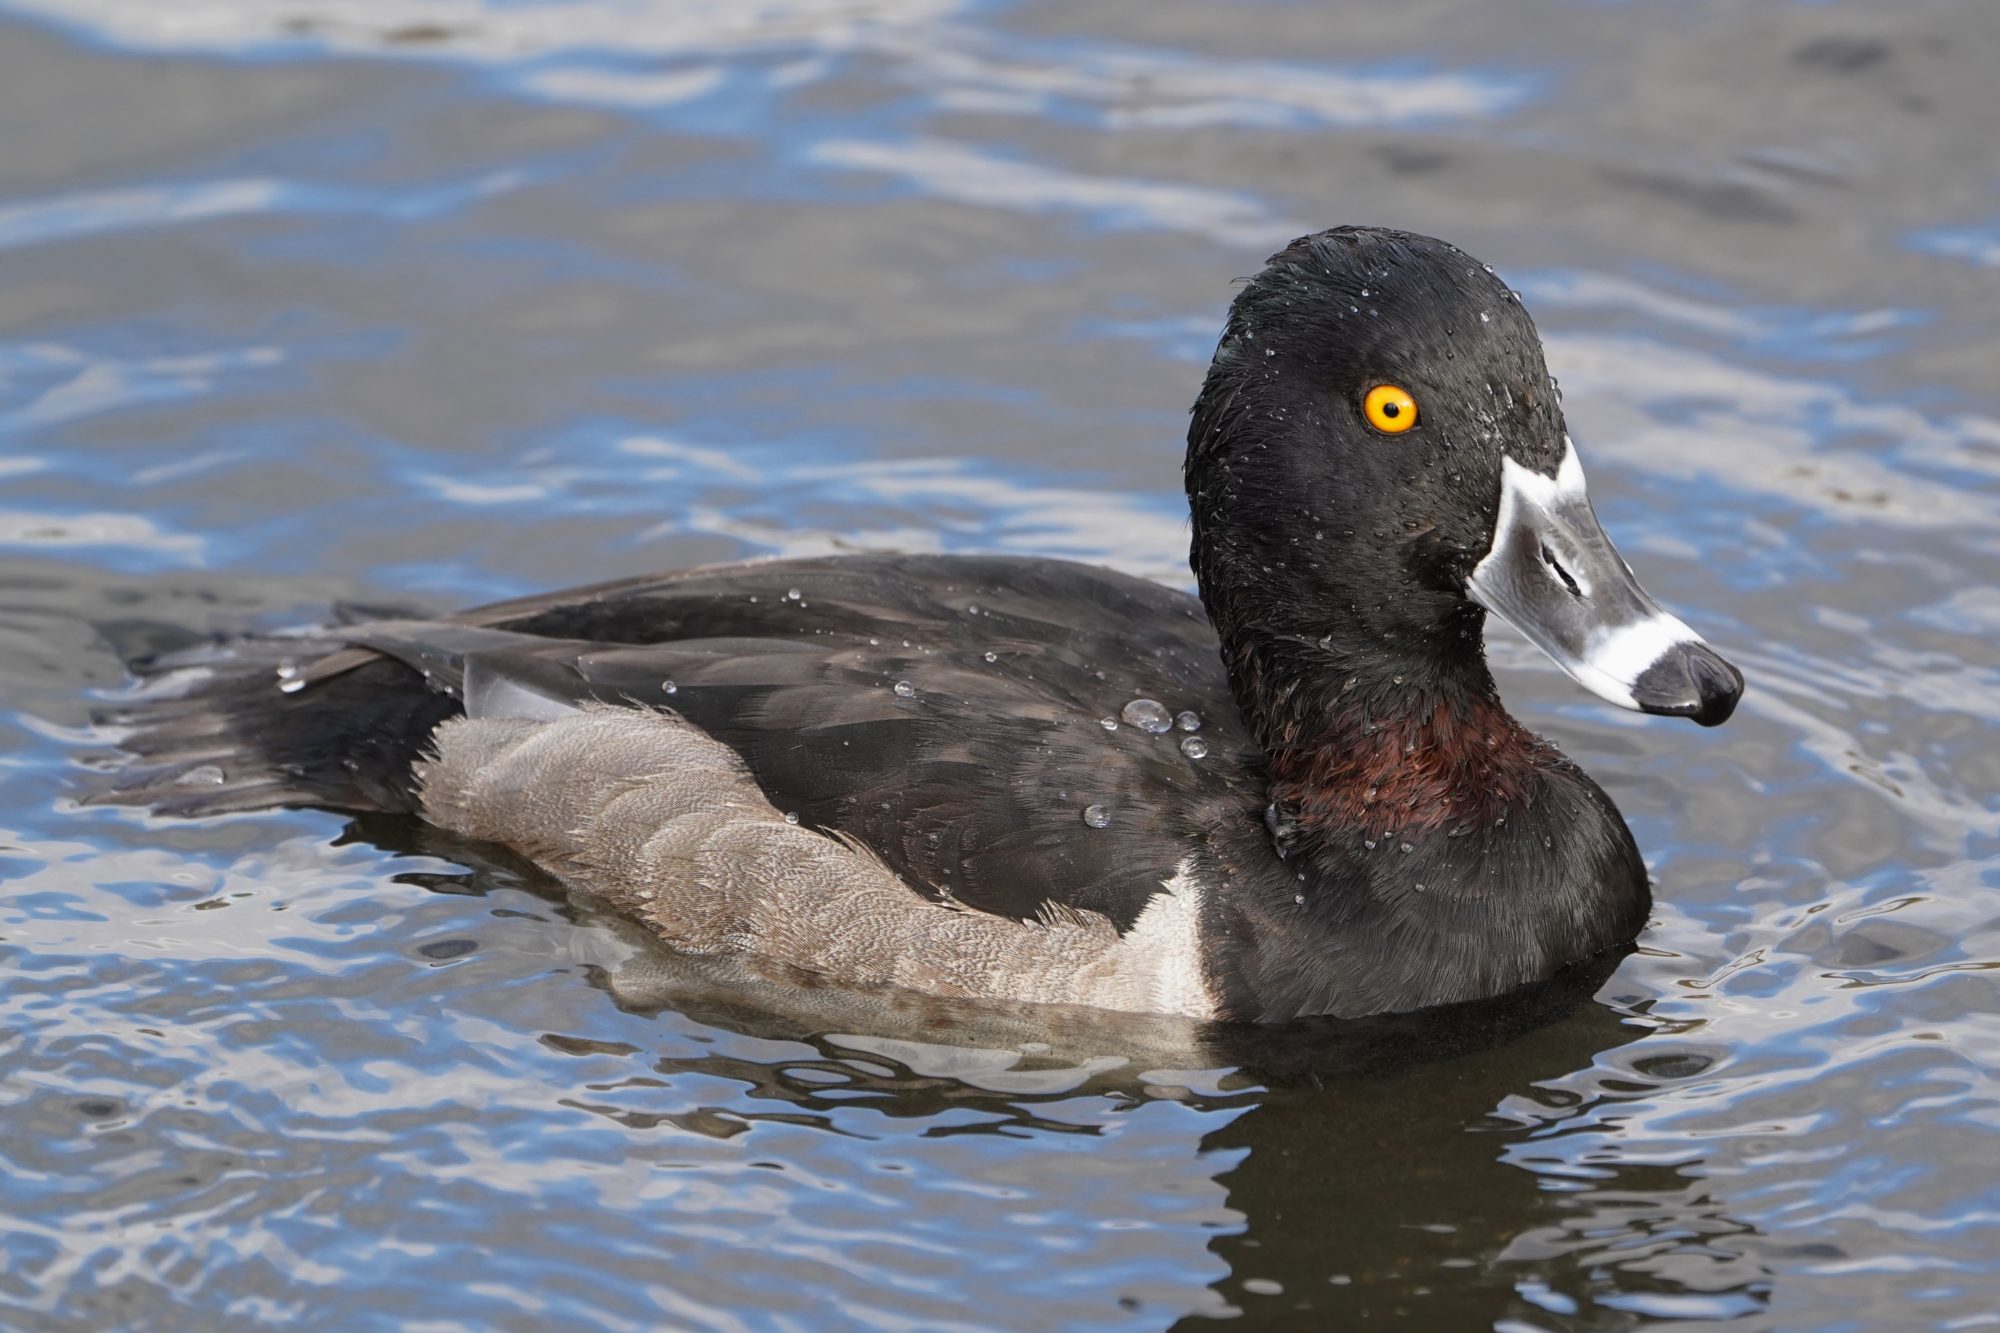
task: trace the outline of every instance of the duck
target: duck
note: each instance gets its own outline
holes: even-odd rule
[[[1741,672],[1645,593],[1597,520],[1536,327],[1516,292],[1457,246],[1403,230],[1343,225],[1292,241],[1238,290],[1192,411],[1184,465],[1195,594],[1096,565],[1018,555],[870,553],[699,566],[435,615],[342,615],[339,623],[215,641],[136,665],[139,683],[100,717],[128,758],[88,800],[185,818],[294,806],[412,815],[452,836],[497,844],[684,954],[749,958],[767,974],[810,983],[1263,1024],[1413,1011],[1504,995],[1631,944],[1648,921],[1652,887],[1633,835],[1605,790],[1504,706],[1483,652],[1487,617],[1508,621],[1588,691],[1618,707],[1717,726],[1744,691]]]

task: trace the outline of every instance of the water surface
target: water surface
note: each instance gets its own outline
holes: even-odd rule
[[[1887,4],[1412,0],[1393,6],[933,0],[517,0],[5,0],[0,5],[0,974],[0,1322],[15,1327],[1157,1328],[1238,1314],[1272,1326],[1530,1330],[1975,1328],[1999,1323],[2000,662],[2000,395],[1998,15],[1973,0]],[[451,605],[713,558],[871,548],[1052,552],[1185,581],[1179,437],[1232,283],[1292,235],[1347,220],[1443,233],[1501,269],[1538,312],[1604,521],[1651,589],[1746,668],[1753,690],[1723,732],[1606,712],[1511,636],[1492,643],[1509,703],[1605,782],[1646,848],[1660,903],[1637,954],[1526,1005],[1245,1046],[1153,1024],[802,1001],[667,967],[621,930],[508,864],[402,825],[301,812],[175,826],[67,806],[93,693],[122,686],[121,655],[319,614],[337,599]]]

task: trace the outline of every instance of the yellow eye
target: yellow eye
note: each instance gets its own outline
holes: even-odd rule
[[[1417,405],[1409,392],[1399,386],[1384,384],[1370,390],[1364,398],[1364,412],[1370,424],[1384,433],[1394,434],[1406,431],[1415,425],[1417,420]]]

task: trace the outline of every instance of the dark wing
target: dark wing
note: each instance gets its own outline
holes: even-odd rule
[[[856,836],[915,887],[991,912],[1028,919],[1051,903],[1102,911],[1124,929],[1220,819],[1262,805],[1262,760],[1235,715],[1209,626],[1194,598],[1143,580],[1069,562],[991,557],[843,557],[698,570],[478,610],[457,626],[386,626],[357,632],[356,640],[419,667],[467,699],[470,712],[521,710],[524,700],[621,702],[676,711],[740,753],[774,805],[813,826]],[[1198,733],[1103,726],[1139,697],[1200,716]],[[1101,806],[1104,828],[1085,821],[1087,808]],[[1206,754],[1183,752],[1191,734]]]

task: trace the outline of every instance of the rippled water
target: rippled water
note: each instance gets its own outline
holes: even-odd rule
[[[2000,1324],[2000,1036],[1992,974],[2000,964],[2000,514],[1998,16],[1988,5],[1410,0],[1391,6],[933,0],[3,0],[0,10],[0,668],[5,889],[0,895],[0,1323],[12,1326],[1149,1328],[1233,1312],[1298,1327],[1896,1329]],[[1657,915],[1635,955],[1526,1009],[1291,1034],[1260,1046],[1105,1018],[952,1013],[759,992],[683,970],[513,867],[406,827],[299,812],[176,826],[66,807],[92,691],[120,686],[120,654],[313,614],[338,597],[452,604],[729,555],[888,547],[1060,552],[1184,580],[1179,435],[1233,279],[1292,234],[1344,220],[1441,232],[1503,269],[1539,314],[1605,521],[1650,586],[1747,668],[1754,690],[1723,732],[1606,712],[1512,638],[1494,642],[1510,703],[1599,776],[1628,814],[1660,885]]]

